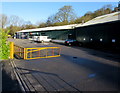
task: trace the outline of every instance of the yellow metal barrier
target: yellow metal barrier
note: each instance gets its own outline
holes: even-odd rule
[[[12,42],[10,42],[10,59],[13,59],[14,57],[14,43]]]
[[[15,45],[14,46],[14,54],[18,56],[17,57],[28,60],[29,59],[33,59],[44,58],[59,57],[60,55],[60,51],[61,51],[60,47],[46,47],[32,48],[25,48]]]
[[[24,54],[24,59],[32,59],[45,58],[58,57],[60,56],[60,51],[61,51],[60,47],[43,47],[41,48],[25,48],[24,52],[25,56]]]
[[[24,51],[25,48],[15,45],[14,46],[14,54],[18,57],[24,59],[25,52]]]

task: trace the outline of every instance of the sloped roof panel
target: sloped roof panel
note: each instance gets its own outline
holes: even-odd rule
[[[76,24],[68,25],[60,26],[46,27],[42,28],[30,29],[18,31],[18,33],[21,32],[30,32],[43,31],[57,30],[71,29],[74,29],[76,26],[76,28],[79,27],[87,26],[97,24],[109,22],[120,20],[120,11],[118,12],[113,13],[100,16],[93,19],[85,23],[81,24]]]
[[[75,27],[81,27],[91,25],[102,23],[110,22],[120,20],[119,16],[120,18],[120,12],[116,12],[114,13],[108,14],[101,16],[95,18],[83,24],[79,24]]]
[[[59,26],[47,27],[42,28],[30,29],[18,31],[19,32],[29,32],[40,31],[44,31],[53,30],[57,30],[68,29],[72,29],[78,24],[71,24],[73,25],[69,25]]]

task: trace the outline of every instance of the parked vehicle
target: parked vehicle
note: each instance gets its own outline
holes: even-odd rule
[[[37,43],[38,36],[33,36],[33,41],[36,41]]]
[[[78,44],[77,40],[71,39],[66,39],[65,41],[65,45],[70,45],[68,46],[73,45],[77,45]]]
[[[50,42],[52,40],[47,36],[34,36],[34,41],[41,42],[41,43],[46,42]]]

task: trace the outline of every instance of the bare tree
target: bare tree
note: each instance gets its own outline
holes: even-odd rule
[[[22,26],[25,22],[25,21],[17,16],[13,15],[9,17],[9,19],[10,25],[17,26]]]
[[[53,25],[55,23],[60,22],[58,19],[58,18],[57,14],[55,14],[53,15],[49,17],[48,16],[47,23],[46,21],[47,26]]]
[[[8,18],[5,14],[0,14],[0,24],[2,28],[5,28],[8,23],[9,23]]]
[[[76,13],[75,15],[73,8],[72,10],[72,6],[65,6],[61,8],[60,8],[58,12],[56,14],[49,17],[48,16],[47,25],[49,25],[58,23],[62,23],[59,25],[66,24],[67,24],[72,21],[76,19]]]
[[[36,26],[31,23],[31,21],[25,21],[23,25],[20,27],[23,29],[31,29],[38,28]]]
[[[72,6],[65,6],[61,8],[60,8],[57,14],[56,15],[56,19],[60,22],[70,22],[70,21],[75,19],[76,17],[76,16],[73,9],[72,10]]]

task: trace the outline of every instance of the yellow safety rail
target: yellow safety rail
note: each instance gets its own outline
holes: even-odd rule
[[[24,59],[32,59],[45,58],[58,57],[60,56],[60,51],[61,51],[60,47],[42,47],[40,48],[25,48],[24,52],[25,56],[24,54]]]
[[[25,60],[32,59],[44,58],[59,57],[60,55],[60,51],[61,51],[60,47],[46,47],[32,48],[25,48],[15,45],[14,46],[14,53],[18,58],[27,59]]]
[[[14,46],[14,54],[18,57],[24,59],[25,51],[24,53],[25,48],[15,45]]]

